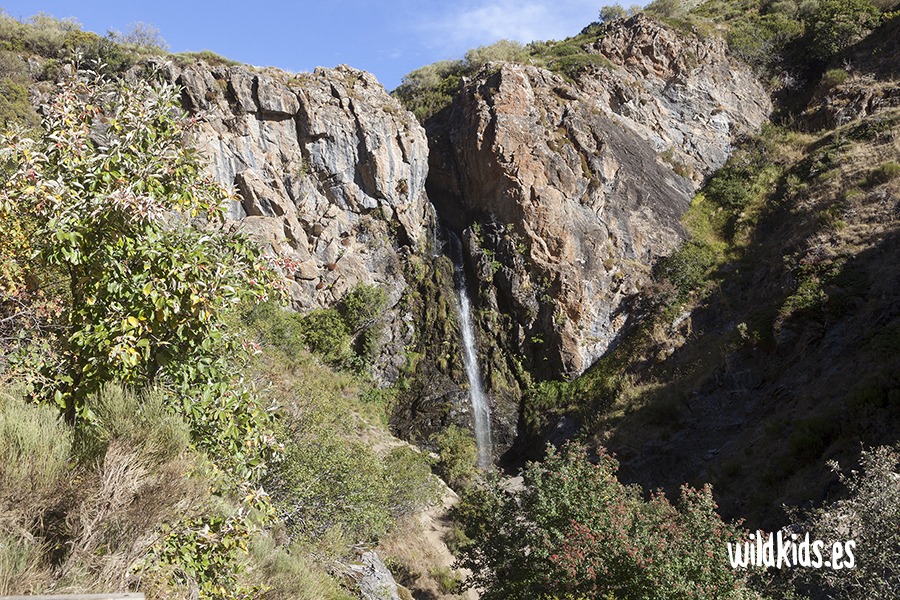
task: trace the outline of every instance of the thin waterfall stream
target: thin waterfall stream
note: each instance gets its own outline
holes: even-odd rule
[[[462,256],[462,246],[460,240],[451,232],[451,254],[455,268],[455,283],[457,299],[457,307],[463,346],[463,359],[469,385],[469,394],[472,407],[475,437],[477,448],[478,466],[483,469],[490,468],[492,461],[491,423],[489,401],[484,389],[475,340],[475,329],[472,314],[472,305],[467,288]]]

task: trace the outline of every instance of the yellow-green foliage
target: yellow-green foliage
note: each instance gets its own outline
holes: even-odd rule
[[[574,78],[582,72],[597,68],[608,68],[611,64],[604,56],[584,51],[584,46],[598,37],[595,29],[558,42],[554,41],[533,42],[525,46],[512,40],[501,40],[493,44],[469,50],[463,60],[441,61],[420,68],[404,76],[401,85],[392,92],[398,97],[407,109],[415,113],[420,120],[424,120],[450,104],[462,78],[474,76],[490,63],[509,62],[523,64],[536,64],[558,72],[569,78]]]
[[[431,440],[435,446],[440,458],[436,466],[438,472],[452,488],[459,490],[465,487],[474,480],[478,472],[477,465],[477,446],[472,432],[467,429],[452,424],[445,429],[434,435]]]
[[[239,340],[226,334],[225,317],[239,300],[260,298],[277,291],[279,276],[263,262],[259,248],[247,238],[226,231],[220,226],[229,194],[202,174],[198,154],[182,142],[191,121],[174,109],[178,91],[174,87],[140,80],[111,82],[84,73],[65,82],[56,97],[46,106],[39,135],[29,136],[13,129],[0,136],[3,188],[0,197],[0,218],[33,225],[28,242],[34,248],[30,256],[14,255],[20,281],[31,277],[41,287],[48,288],[41,279],[65,281],[66,293],[58,296],[59,312],[51,316],[49,327],[61,335],[47,352],[43,347],[48,339],[30,323],[19,333],[34,343],[25,356],[10,356],[21,377],[31,381],[35,396],[54,401],[69,419],[93,420],[84,399],[114,379],[137,385],[163,383],[172,393],[171,401],[191,423],[196,443],[215,449],[214,455],[239,470],[261,471],[263,455],[271,449],[269,428],[273,415],[251,399],[251,392],[237,383],[235,358],[242,354]],[[26,290],[4,288],[1,299],[19,313],[33,301]],[[181,214],[181,220],[163,218],[164,214]],[[202,214],[207,223],[193,219]]]
[[[49,406],[28,405],[16,391],[0,388],[0,488],[0,511],[29,507],[39,511],[60,492],[60,486],[68,470],[68,463],[73,442],[72,430],[61,422],[58,411]]]
[[[30,79],[26,63],[14,52],[6,50],[0,50],[0,126],[7,126],[14,123],[32,127],[38,123],[38,117],[29,99],[27,87]]]
[[[0,14],[0,49],[36,55],[42,58],[97,66],[102,64],[105,73],[119,73],[133,65],[142,49],[135,46],[128,47],[118,43],[111,36],[103,37],[82,30],[80,25],[75,19],[57,19],[45,13],[39,13],[24,21],[20,21],[5,14]]]

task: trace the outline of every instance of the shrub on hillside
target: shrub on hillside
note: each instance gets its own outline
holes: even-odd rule
[[[678,295],[681,300],[685,300],[692,292],[701,288],[707,280],[708,276],[718,262],[715,250],[705,243],[694,240],[690,240],[681,244],[671,255],[662,258],[655,264],[653,269],[654,277],[657,281],[669,281],[678,291]]]
[[[230,196],[201,172],[199,155],[184,144],[184,137],[194,123],[176,108],[178,90],[171,85],[140,80],[111,82],[79,76],[62,84],[59,94],[46,107],[39,135],[33,139],[14,129],[0,136],[3,187],[0,197],[0,230],[22,222],[32,223],[28,247],[14,254],[20,281],[32,280],[31,287],[56,291],[57,311],[44,318],[55,339],[36,329],[19,331],[18,374],[32,382],[35,395],[55,402],[70,420],[89,423],[94,419],[85,399],[113,380],[140,386],[149,383],[170,391],[173,404],[191,424],[196,441],[236,469],[250,471],[261,468],[262,456],[271,445],[271,414],[236,382],[241,342],[226,329],[226,317],[237,302],[260,300],[277,291],[278,277],[249,240],[224,228],[224,211]],[[16,315],[29,308],[28,289],[20,286],[1,289],[0,306]]]
[[[846,48],[862,39],[865,35],[880,23],[880,11],[868,0],[820,0],[809,22],[811,41],[810,48],[814,56],[824,61],[832,58]]]
[[[812,569],[798,569],[793,575],[801,591],[815,590],[829,598],[858,599],[878,598],[887,600],[900,598],[900,566],[897,561],[900,549],[900,447],[880,447],[862,453],[860,470],[842,473],[836,463],[830,463],[846,490],[846,497],[827,504],[804,515],[794,514],[805,530],[810,532],[812,538],[825,541],[827,547],[836,542],[854,541],[855,566],[852,570]]]
[[[737,21],[729,30],[726,36],[730,51],[748,63],[760,69],[768,69],[777,66],[787,45],[800,37],[805,32],[801,21],[779,11],[767,14]]]
[[[646,502],[637,488],[622,485],[616,478],[617,462],[602,450],[593,462],[584,449],[570,444],[558,452],[549,447],[545,462],[526,465],[521,490],[514,490],[498,478],[470,490],[452,514],[471,541],[460,548],[460,565],[473,571],[467,585],[483,590],[482,598],[605,598],[747,598],[756,596],[746,586],[745,574],[730,568],[726,552],[726,542],[738,540],[741,531],[724,523],[716,513],[710,489],[694,490],[684,486],[679,503],[673,506],[660,492]]]
[[[432,504],[437,500],[438,488],[423,457],[410,449],[394,450],[383,460],[368,446],[342,438],[341,434],[328,424],[307,423],[293,427],[286,437],[288,441],[283,459],[274,467],[265,484],[273,495],[278,511],[292,538],[309,542],[337,538],[352,543],[375,540],[387,530],[396,518]]]
[[[874,185],[887,183],[900,177],[900,164],[896,161],[888,161],[872,171],[869,177],[869,181]]]
[[[350,332],[344,320],[335,308],[328,309],[316,309],[303,316],[300,322],[300,332],[308,349],[320,355],[330,364],[341,364],[348,356],[350,352]]]
[[[339,309],[345,323],[351,332],[357,333],[373,325],[382,314],[387,303],[387,294],[383,288],[375,285],[359,284],[344,296],[339,303]]]
[[[836,68],[827,70],[822,76],[820,84],[826,88],[831,88],[845,83],[849,77],[849,73],[844,69]]]
[[[400,85],[392,92],[403,104],[406,109],[412,111],[421,122],[448,106],[458,89],[462,76],[468,72],[465,63],[460,60],[444,60],[422,67],[404,76]]]
[[[490,62],[516,62],[520,63],[527,60],[528,54],[524,46],[515,40],[503,39],[492,44],[475,48],[468,51],[465,55],[465,61],[468,71],[473,72],[477,72],[485,65]]]
[[[431,440],[435,446],[439,456],[439,460],[436,466],[438,474],[454,489],[459,490],[470,484],[478,473],[477,464],[477,447],[475,439],[471,432],[452,423],[450,426],[433,436]]]

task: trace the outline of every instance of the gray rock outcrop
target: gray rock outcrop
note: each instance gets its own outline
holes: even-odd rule
[[[357,563],[347,565],[347,576],[354,582],[362,600],[400,600],[397,584],[392,575],[376,552],[370,551],[361,554]]]
[[[425,190],[428,146],[422,126],[368,73],[343,66],[293,76],[273,69],[261,70],[243,66],[211,66],[200,62],[181,68],[168,63],[163,66],[168,78],[183,87],[183,105],[201,120],[195,142],[211,161],[210,172],[219,183],[234,188],[239,195],[228,215],[276,254],[292,261],[290,286],[294,308],[301,311],[332,306],[359,283],[380,285],[388,291],[390,308],[382,344],[385,352],[375,363],[383,380],[392,381],[402,360],[402,350],[413,330],[398,304],[407,287],[400,256],[424,246],[432,216]]]

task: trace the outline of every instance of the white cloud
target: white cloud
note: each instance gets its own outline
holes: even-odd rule
[[[436,15],[430,19],[421,15],[416,28],[423,34],[428,45],[439,48],[458,56],[470,48],[491,43],[501,39],[513,39],[524,43],[535,40],[558,39],[572,35],[597,18],[600,6],[595,0],[519,0],[490,0],[449,5],[455,12]]]

